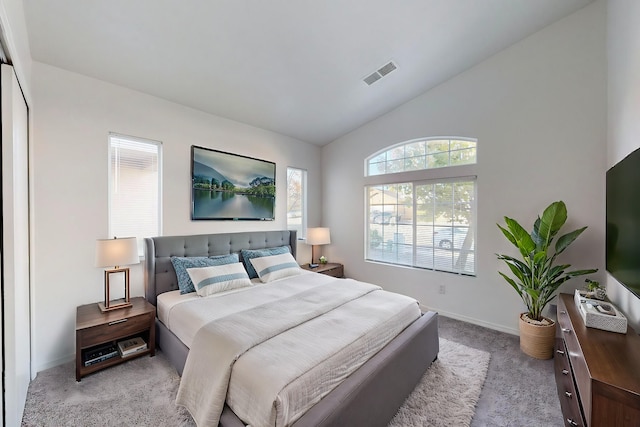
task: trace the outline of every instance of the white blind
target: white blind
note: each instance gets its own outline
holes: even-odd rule
[[[109,149],[110,178],[109,193],[110,221],[109,228],[111,237],[138,237],[139,254],[143,255],[143,238],[157,236],[161,233],[161,143],[154,141],[112,134],[109,137],[110,151]]]
[[[306,211],[307,183],[307,171],[302,169],[287,167],[287,185],[288,189],[287,198],[287,228],[290,230],[297,230],[297,238],[302,239],[306,237],[306,230],[307,226]]]

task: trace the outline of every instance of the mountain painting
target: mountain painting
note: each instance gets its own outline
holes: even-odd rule
[[[275,163],[234,154],[196,146],[191,146],[192,200],[192,220],[273,220],[275,211]]]

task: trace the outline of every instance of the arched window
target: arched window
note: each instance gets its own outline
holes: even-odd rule
[[[433,137],[408,141],[385,148],[366,159],[365,166],[366,221],[367,226],[365,256],[367,260],[470,275],[475,275],[475,248],[477,139],[454,137]]]

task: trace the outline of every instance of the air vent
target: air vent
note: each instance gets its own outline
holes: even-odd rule
[[[397,69],[397,65],[391,61],[381,67],[376,71],[364,78],[363,81],[368,85],[372,84],[384,77],[393,71]]]
[[[385,76],[396,69],[397,67],[393,62],[389,62],[378,70],[378,74],[379,72],[383,77]]]
[[[382,78],[382,77],[377,71],[372,74],[368,76],[363,81],[369,85],[373,84],[373,83]]]

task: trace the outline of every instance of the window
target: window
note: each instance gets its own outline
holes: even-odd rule
[[[302,169],[287,167],[287,228],[290,230],[296,230],[298,239],[302,239],[306,237],[307,219],[306,211],[307,175],[307,171]]]
[[[476,164],[476,140],[434,138],[434,139],[417,140],[399,144],[369,159],[367,172],[368,176],[387,174],[400,172],[439,168],[458,165]]]
[[[161,143],[154,141],[114,134],[109,134],[109,234],[113,237],[138,237],[139,254],[143,256],[143,238],[161,235]]]
[[[398,144],[368,158],[366,162],[365,194],[366,198],[366,256],[367,260],[470,275],[475,275],[475,233],[476,197],[476,140],[457,138],[427,138]]]

